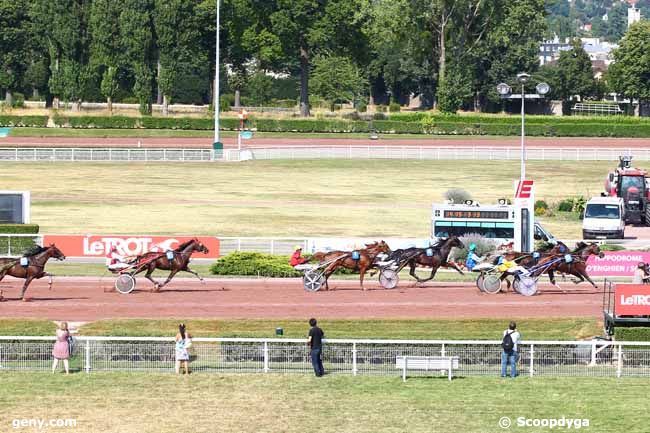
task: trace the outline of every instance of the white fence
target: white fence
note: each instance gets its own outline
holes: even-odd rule
[[[239,151],[235,149],[226,149],[224,155],[225,159],[229,161],[286,159],[403,159],[426,160],[520,160],[520,147],[458,146],[441,147],[425,146],[385,146],[374,144],[370,144],[366,146],[320,146],[288,147],[284,148],[276,147],[250,147]],[[633,155],[636,161],[650,161],[650,149],[598,148],[552,148],[526,147],[526,160],[546,160],[589,161],[603,160],[608,161],[617,161],[620,154]]]
[[[369,340],[329,339],[324,342],[323,358],[325,369],[330,373],[358,375],[401,375],[401,370],[396,368],[396,357],[401,356],[452,356],[460,358],[456,376],[499,376],[501,354],[500,341],[394,340]],[[595,376],[610,377],[633,376],[650,377],[650,343],[615,342],[594,340],[590,341],[522,341],[519,346],[519,375],[552,377],[567,376]],[[312,371],[305,339],[195,338],[191,351],[192,370],[196,372],[237,373],[307,373]],[[172,338],[100,337],[78,337],[76,341],[71,362],[74,371],[147,371],[170,372],[174,370],[174,342]],[[47,371],[51,366],[51,352],[55,337],[22,337],[0,336],[0,370],[22,370]],[[432,373],[409,372],[409,376]]]
[[[162,148],[0,148],[0,161],[50,161],[54,162],[69,161],[117,161],[150,162],[182,162],[209,161],[213,160],[214,151],[210,149],[184,149]]]

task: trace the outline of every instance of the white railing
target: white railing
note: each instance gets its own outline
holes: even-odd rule
[[[452,356],[460,358],[456,376],[496,376],[500,373],[501,341],[461,340],[409,340],[329,339],[324,342],[323,358],[326,372],[356,375],[400,375],[402,371],[396,368],[397,356]],[[610,377],[633,376],[650,377],[650,342],[613,342],[602,340],[586,341],[520,341],[518,368],[520,375],[553,377],[566,376],[606,376]],[[191,353],[191,367],[194,372],[243,373],[306,373],[312,371],[305,339],[215,338],[194,338]],[[140,337],[89,337],[76,337],[71,367],[79,371],[174,371],[174,342],[172,338]],[[54,337],[26,337],[4,336],[0,338],[0,370],[23,370],[48,371],[51,365],[51,353]],[[409,371],[409,375],[423,374]]]
[[[38,234],[0,234],[0,257],[19,257],[25,248],[33,244],[42,245],[42,235]]]
[[[240,151],[236,149],[225,149],[224,158],[229,161],[288,159],[393,159],[434,160],[520,160],[520,147],[460,146],[384,146],[377,144],[370,144],[366,146],[313,146],[277,147],[249,147]],[[624,154],[634,156],[635,161],[650,161],[650,148],[645,149],[633,148],[628,149],[620,148],[560,148],[526,147],[526,160],[541,160],[594,161],[598,160],[611,161],[617,161],[619,155]]]
[[[215,155],[211,149],[138,148],[74,148],[0,148],[0,161],[50,161],[54,162],[67,161],[79,161],[83,162],[92,161],[159,162],[184,162],[211,161]]]

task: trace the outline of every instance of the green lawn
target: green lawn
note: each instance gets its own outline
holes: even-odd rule
[[[430,235],[431,203],[443,201],[443,192],[454,187],[467,188],[482,204],[495,203],[498,197],[512,197],[514,180],[519,174],[519,161],[384,161],[312,160],[308,161],[253,161],[242,163],[143,164],[105,163],[2,163],[0,182],[6,190],[30,190],[32,194],[32,221],[41,225],[41,231],[46,233],[149,234],[179,234],[233,236],[416,237],[426,237]],[[552,202],[577,194],[589,197],[599,192],[611,162],[536,162],[527,163],[528,176],[536,181],[536,198]],[[580,238],[580,221],[547,217],[542,220],[558,238]]]
[[[444,378],[411,378],[404,384],[398,374],[392,377],[328,375],[318,379],[309,374],[252,374],[240,375],[194,374],[189,376],[143,373],[79,373],[66,377],[58,373],[0,373],[3,385],[0,389],[0,431],[15,431],[11,423],[15,418],[76,419],[78,427],[53,430],[23,429],[19,431],[54,431],[119,433],[282,432],[291,433],[318,432],[355,433],[402,432],[487,433],[507,431],[520,432],[544,432],[550,429],[517,427],[517,417],[587,419],[592,432],[647,432],[647,380],[602,378],[518,378],[514,380],[489,377],[458,378],[450,383]],[[509,416],[515,425],[505,431],[498,426],[499,418]]]
[[[497,339],[507,325],[506,321],[498,319],[441,319],[439,320],[323,320],[319,322],[329,338],[434,339],[469,339],[490,340]],[[198,319],[186,322],[189,331],[196,337],[240,337],[275,338],[275,330],[278,326],[284,328],[284,338],[303,338],[308,330],[307,321],[279,319],[267,320],[230,320]],[[602,326],[597,319],[581,318],[551,318],[545,319],[515,318],[525,340],[583,340],[602,334]],[[99,336],[173,336],[177,332],[178,320],[150,320],[132,319],[130,320],[101,320],[83,325],[79,330],[80,335]],[[0,319],[0,335],[25,335],[29,336],[52,335],[54,331],[52,322],[44,320]]]

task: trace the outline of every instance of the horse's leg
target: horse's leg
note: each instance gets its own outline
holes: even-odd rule
[[[360,283],[361,289],[365,291],[366,290],[364,286],[363,286],[365,271],[366,273],[367,267],[365,266],[362,267],[361,266],[359,270],[360,274]]]
[[[25,279],[25,282],[22,288],[21,294],[20,296],[23,301],[26,301],[25,294],[27,288],[31,282],[34,278],[35,277],[30,276]]]
[[[431,273],[429,278],[422,280],[422,282],[426,282],[434,279],[435,276],[437,271],[440,266],[433,266],[432,269]]]
[[[166,280],[161,284],[158,287],[158,292],[163,287],[169,283],[172,279],[179,271],[178,269],[172,269]]]
[[[152,267],[150,263],[146,269],[148,270],[147,271],[144,277],[150,281],[151,281],[154,286],[154,291],[156,292],[160,290],[160,283],[154,280],[151,276],[155,269],[155,263]]]
[[[554,273],[552,269],[548,270],[547,272],[549,279],[552,285],[559,289],[561,289],[561,287],[556,282]]]
[[[408,264],[410,267],[409,275],[410,275],[417,280],[415,281],[418,283],[422,282],[420,278],[416,275],[415,271],[416,267],[416,264],[414,260],[412,260],[408,262]]]
[[[186,272],[190,273],[194,275],[201,281],[203,281],[203,278],[197,273],[199,272],[194,271],[189,268],[189,266],[186,266],[183,270]]]

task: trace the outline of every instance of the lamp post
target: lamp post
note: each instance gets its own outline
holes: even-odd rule
[[[213,150],[216,155],[217,151],[223,152],[223,145],[220,141],[219,123],[220,107],[220,83],[219,79],[220,59],[220,0],[217,0],[216,9],[216,45],[215,70],[214,93],[214,99],[213,103],[214,107],[214,135]]]
[[[525,85],[531,78],[529,74],[525,73],[519,73],[517,76],[517,80],[521,85],[521,94],[511,94],[512,89],[507,83],[501,83],[496,86],[497,92],[502,99],[521,99],[521,157],[520,180],[525,180],[525,161],[526,157],[525,152],[525,99],[538,99],[544,97],[550,90],[550,86],[546,83],[542,82],[536,85],[536,93],[532,94],[525,94]]]

